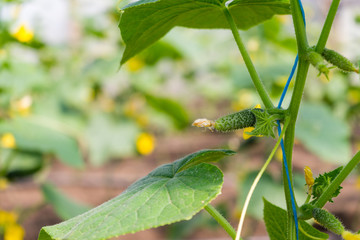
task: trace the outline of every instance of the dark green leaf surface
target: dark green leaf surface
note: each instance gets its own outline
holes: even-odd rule
[[[318,198],[319,198],[332,182],[339,174],[343,167],[341,166],[329,172],[325,172],[324,174],[319,174],[319,176],[315,178],[315,180],[312,189],[313,202],[316,202]],[[328,201],[333,202],[332,198],[333,198],[339,195],[342,188],[343,187],[339,186]]]
[[[276,206],[269,202],[264,198],[263,200],[264,202],[264,219],[267,231],[271,240],[287,240],[286,234],[287,224],[287,215],[286,211],[281,208]]]
[[[343,120],[336,118],[326,106],[317,104],[303,104],[300,111],[298,122],[296,128],[296,137],[311,151],[323,159],[327,161],[339,164],[346,164],[350,156],[350,144],[349,140],[350,132],[349,126]]]
[[[41,186],[41,188],[44,196],[47,202],[51,204],[56,212],[62,219],[66,220],[76,216],[85,212],[90,208],[80,204],[79,204],[70,199],[66,196],[63,194],[52,185],[47,183],[46,183]]]
[[[299,235],[299,239],[302,240],[314,240],[314,238],[327,240],[329,237],[329,235],[325,233],[320,231],[312,226],[306,222],[302,220],[298,222],[305,233],[306,232],[308,236],[307,236],[300,231]],[[312,236],[314,237],[309,237]]]
[[[272,204],[265,199],[264,199],[264,219],[267,231],[271,240],[287,240],[286,234],[287,224],[287,212],[283,209],[279,207]],[[306,235],[312,236],[319,239],[328,239],[329,236],[325,233],[319,231],[306,222],[301,220],[299,224],[303,230],[308,234]],[[299,233],[299,240],[311,240],[315,239],[307,236],[301,231]]]
[[[73,167],[82,167],[84,163],[80,152],[79,147],[75,139],[60,132],[54,129],[42,126],[27,120],[23,119],[13,119],[15,120],[0,123],[0,133],[2,134],[6,132],[9,132],[13,134],[16,140],[16,147],[21,150],[39,152],[47,154],[53,154],[57,157],[64,163]]]
[[[187,156],[170,164],[166,164],[159,167],[145,177],[131,185],[127,190],[117,197],[81,215],[57,225],[45,227],[40,231],[39,240],[50,239],[70,239],[85,240],[105,239],[116,236],[134,232],[175,222],[182,220],[189,219],[217,196],[220,192],[223,181],[223,176],[221,171],[217,167],[207,163],[218,160],[222,157],[234,154],[234,151],[224,150],[203,150]]]
[[[175,26],[204,29],[221,28],[229,28],[223,10],[225,3],[219,0],[179,0],[175,1],[169,0],[140,0],[123,8],[119,26],[126,48],[121,62],[122,64],[141,51],[162,37]],[[239,29],[247,29],[266,20],[271,18],[274,14],[290,14],[289,4],[287,0],[235,0],[229,4],[228,8],[234,18]]]

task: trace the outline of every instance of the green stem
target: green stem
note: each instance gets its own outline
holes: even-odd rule
[[[239,49],[244,61],[255,87],[259,94],[266,108],[273,108],[274,106],[266,90],[264,85],[261,80],[255,68],[247,51],[238,31],[236,24],[231,14],[228,9],[229,8],[224,7],[224,13],[227,20],[230,26],[230,28],[232,32],[237,45]]]
[[[291,9],[292,11],[292,15],[295,31],[298,49],[299,58],[301,59],[303,54],[305,54],[306,50],[309,46],[308,47],[307,37],[305,29],[305,25],[303,19],[302,13],[299,1],[297,0],[290,0]]]
[[[289,109],[290,122],[285,134],[285,139],[284,143],[285,147],[285,153],[287,157],[287,162],[289,173],[290,180],[292,183],[292,153],[294,144],[295,134],[295,126],[298,113],[306,80],[306,78],[309,66],[309,62],[304,59],[305,57],[308,46],[307,38],[301,9],[300,4],[298,0],[290,0],[291,10],[292,8],[292,14],[296,37],[298,49],[299,62],[298,69],[296,77],[294,89],[290,104]],[[287,227],[287,240],[296,240],[296,234],[294,217],[292,211],[292,206],[290,189],[294,189],[289,187],[284,162],[283,164],[283,173],[284,189],[287,207],[287,211],[288,215],[287,218],[288,222]],[[296,205],[296,201],[294,198],[295,203]]]
[[[312,196],[310,192],[309,192],[307,197],[304,203],[305,204],[309,203],[310,199],[311,201],[311,196]]]
[[[286,113],[287,115],[287,110],[283,109],[274,108],[270,108],[265,110],[270,114],[278,114],[283,117],[285,117]]]
[[[281,140],[283,137],[287,127],[288,127],[289,119],[287,118],[284,125],[283,130],[278,139],[273,149],[268,158],[259,172],[253,182],[252,186],[251,186],[246,198],[241,214],[241,216],[239,222],[238,228],[235,240],[239,240],[240,238],[241,233],[243,224],[245,219],[245,215],[252,196],[254,191],[256,187],[267,167],[271,161],[277,149],[280,144]]]
[[[331,5],[321,33],[315,49],[316,52],[320,53],[324,50],[327,40],[329,36],[332,25],[337,11],[338,7],[340,3],[340,0],[333,0]]]
[[[230,236],[233,239],[235,239],[236,233],[235,229],[230,225],[230,224],[212,205],[209,204],[203,208],[221,225]]]
[[[341,171],[338,175],[325,190],[315,203],[314,206],[320,208],[322,208],[326,203],[331,198],[333,194],[340,185],[355,167],[359,164],[360,160],[360,150],[349,162]]]
[[[296,77],[294,89],[289,108],[289,112],[290,120],[289,125],[286,131],[284,144],[285,146],[285,151],[287,158],[287,162],[289,170],[290,179],[292,182],[292,153],[294,144],[295,134],[295,125],[299,110],[306,79],[307,74],[309,66],[309,62],[302,59],[299,60],[298,71]],[[286,173],[284,163],[283,166],[283,172],[284,190],[286,199],[288,216],[288,230],[287,228],[288,237],[287,239],[291,240],[296,239],[295,230],[295,223],[293,217],[291,199],[290,189],[288,185]]]

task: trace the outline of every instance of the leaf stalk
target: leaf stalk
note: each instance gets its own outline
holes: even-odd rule
[[[289,123],[288,117],[285,121],[284,127],[282,132],[279,137],[273,149],[268,158],[259,172],[253,182],[248,193],[242,210],[240,219],[236,236],[235,240],[239,240],[240,238],[241,233],[243,224],[245,219],[245,215],[252,196],[254,191],[256,187],[267,167],[271,161],[275,153],[279,146],[281,141],[284,136],[286,128],[287,128]]]
[[[228,22],[234,38],[237,45],[242,56],[249,73],[257,91],[259,93],[260,97],[266,108],[273,108],[274,106],[266,90],[264,85],[261,80],[249,55],[243,42],[241,38],[237,27],[233,17],[227,7],[224,7],[223,10],[226,18]]]
[[[236,233],[235,229],[231,226],[231,225],[217,210],[217,209],[210,204],[209,204],[204,207],[204,208],[224,229],[229,235],[232,239],[235,239]]]
[[[329,36],[332,25],[337,11],[338,7],[340,3],[340,0],[333,0],[331,5],[321,33],[316,46],[315,51],[319,53],[323,53],[321,52],[324,50],[327,40]]]
[[[324,191],[322,194],[315,203],[314,206],[320,208],[322,208],[326,203],[329,199],[331,199],[333,194],[340,185],[355,167],[359,164],[360,160],[360,151],[358,151],[355,155],[348,163],[340,172],[338,175]]]

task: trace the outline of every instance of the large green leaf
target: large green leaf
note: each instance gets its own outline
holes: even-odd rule
[[[42,191],[47,202],[51,204],[54,208],[55,212],[57,213],[59,217],[66,220],[76,216],[89,210],[89,207],[86,206],[81,204],[77,203],[70,199],[58,190],[52,184],[46,183],[41,186]]]
[[[278,240],[285,240],[287,239],[286,235],[287,223],[287,212],[281,208],[274,205],[269,202],[264,198],[263,200],[264,202],[264,219],[267,231],[271,240],[275,239]]]
[[[265,199],[264,199],[264,219],[267,231],[271,240],[287,240],[287,236],[286,232],[287,226],[287,212],[283,209],[279,207],[272,204]],[[304,221],[299,221],[300,226],[307,235],[307,236],[301,231],[299,231],[299,240],[310,240],[315,239],[308,236],[312,236],[318,239],[328,239],[329,236],[325,233],[321,232],[310,225]]]
[[[125,51],[121,61],[122,64],[141,51],[162,37],[175,26],[180,26],[192,28],[208,29],[215,28],[230,28],[223,11],[225,7],[225,1],[217,0],[140,0],[125,7],[124,6],[119,25],[123,39],[126,45]],[[271,18],[274,14],[290,14],[289,4],[287,0],[234,0],[228,6],[229,10],[234,18],[239,29],[247,29],[266,20]]]
[[[83,167],[84,163],[81,155],[77,141],[73,138],[58,131],[54,129],[46,127],[25,119],[19,118],[0,123],[0,134],[7,132],[9,132],[13,134],[16,140],[16,148],[21,150],[39,152],[47,154],[53,154],[57,157],[64,163],[69,165],[73,167]]]
[[[57,225],[45,227],[40,231],[39,240],[52,239],[68,239],[85,240],[106,239],[112,237],[163,225],[190,218],[199,211],[218,195],[220,192],[223,181],[223,174],[217,167],[207,163],[215,161],[225,156],[234,154],[234,152],[229,150],[203,150],[187,156],[170,164],[166,164],[159,167],[145,177],[131,185],[125,192],[113,199],[81,215],[64,222]]]
[[[316,154],[324,160],[340,164],[346,164],[350,156],[350,144],[349,139],[350,133],[350,129],[346,122],[335,117],[332,113],[326,106],[318,104],[304,104],[301,109],[301,113],[296,128],[296,136],[308,149]]]

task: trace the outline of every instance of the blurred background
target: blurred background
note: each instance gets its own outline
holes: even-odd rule
[[[191,127],[192,121],[198,118],[215,119],[225,114],[261,104],[229,30],[200,30],[175,28],[163,38],[119,68],[120,60],[124,47],[118,27],[120,9],[127,2],[111,0],[96,1],[92,0],[1,0],[0,8],[0,239],[36,239],[42,226],[55,224],[81,213],[118,195],[132,183],[158,166],[204,148],[227,148],[238,151],[237,155],[222,161],[218,164],[225,173],[223,192],[213,203],[235,226],[248,190],[255,176],[275,143],[273,139],[255,138],[244,140],[242,131],[220,134]],[[294,153],[295,191],[298,203],[302,203],[307,196],[303,171],[304,166],[311,166],[315,176],[347,163],[356,151],[360,151],[360,76],[332,69],[329,81],[311,66],[298,121]],[[248,50],[273,100],[277,101],[288,77],[296,54],[296,46],[291,16],[275,16],[270,20],[242,33]],[[250,239],[268,239],[262,217],[262,196],[281,207],[285,206],[281,176],[281,152],[278,152],[254,194],[245,223],[244,234]],[[327,46],[340,52],[356,63],[360,60],[360,1],[346,0],[341,3]],[[205,212],[201,212],[190,220],[117,238],[122,239],[230,239]],[[342,192],[327,208],[339,217],[348,229],[356,231],[360,230],[360,170],[358,167],[344,183]],[[315,45],[331,0],[316,1],[304,0],[309,43]],[[283,106],[288,106],[290,92]]]

